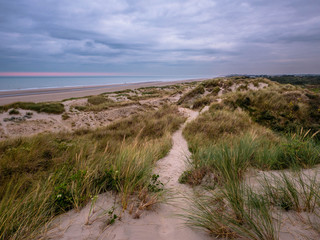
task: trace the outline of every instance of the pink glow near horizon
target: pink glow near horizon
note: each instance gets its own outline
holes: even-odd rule
[[[38,77],[36,76],[43,77],[58,77],[77,76],[131,76],[135,74],[123,73],[110,73],[90,72],[0,72],[0,76],[5,77]]]

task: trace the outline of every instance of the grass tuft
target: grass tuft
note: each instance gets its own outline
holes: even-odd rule
[[[17,102],[11,104],[0,106],[0,111],[6,111],[11,108],[15,108],[16,109],[18,108],[26,110],[31,110],[35,111],[39,113],[41,112],[55,114],[61,114],[65,111],[64,106],[62,103],[57,103],[53,102],[47,103],[43,103],[23,102]]]

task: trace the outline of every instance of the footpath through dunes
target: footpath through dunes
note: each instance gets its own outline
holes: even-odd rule
[[[110,193],[102,194],[98,198],[93,208],[89,204],[79,212],[73,210],[58,217],[54,223],[55,227],[47,232],[46,237],[50,239],[101,239],[124,240],[171,240],[201,240],[212,239],[209,235],[186,226],[184,221],[178,215],[183,213],[182,209],[188,207],[185,197],[193,194],[192,189],[187,185],[177,182],[180,176],[186,168],[186,160],[191,154],[188,149],[187,141],[182,137],[182,131],[187,122],[191,121],[197,117],[199,113],[185,108],[179,108],[179,111],[188,116],[186,123],[177,131],[173,134],[172,139],[173,146],[168,155],[162,159],[158,160],[154,173],[160,175],[159,180],[164,184],[165,188],[169,193],[169,198],[166,203],[159,203],[154,210],[148,211],[144,211],[141,216],[137,219],[125,212],[121,217],[121,220],[116,220],[113,225],[106,226],[105,222],[108,217],[108,210],[117,206],[113,197]]]
[[[172,136],[173,146],[168,155],[157,162],[155,172],[161,176],[159,178],[169,192],[171,197],[166,204],[164,203],[159,204],[155,211],[146,212],[138,219],[127,218],[111,227],[109,231],[106,232],[107,239],[118,240],[128,239],[150,240],[148,239],[161,240],[180,240],[213,239],[204,233],[190,228],[185,225],[183,220],[177,215],[183,213],[182,208],[187,208],[185,197],[191,195],[192,191],[190,187],[178,182],[179,177],[186,168],[186,159],[192,154],[190,154],[186,140],[182,137],[182,130],[186,123]],[[193,111],[185,108],[178,109],[189,116],[187,122],[193,120],[198,116],[198,112]]]

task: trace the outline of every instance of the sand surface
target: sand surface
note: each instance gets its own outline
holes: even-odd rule
[[[8,104],[19,101],[26,102],[37,102],[56,101],[60,101],[66,99],[79,97],[83,97],[93,95],[97,95],[102,93],[109,92],[119,91],[127,89],[134,89],[143,87],[158,86],[172,85],[185,82],[202,81],[206,79],[191,79],[189,80],[158,82],[131,83],[129,84],[118,84],[98,86],[78,87],[53,88],[43,89],[18,90],[10,91],[0,91],[0,105]]]
[[[90,218],[90,225],[86,224],[90,215],[90,203],[83,209],[79,213],[74,210],[57,218],[54,224],[54,228],[49,231],[47,237],[50,239],[87,239],[140,240],[180,240],[212,239],[206,233],[192,229],[186,226],[183,220],[177,215],[183,213],[182,209],[187,207],[185,197],[192,195],[192,189],[188,186],[178,182],[179,177],[186,168],[186,161],[190,154],[186,141],[182,135],[182,130],[186,123],[172,136],[173,146],[168,155],[158,161],[154,172],[160,175],[160,181],[164,183],[165,188],[169,191],[169,195],[174,197],[169,198],[167,202],[158,204],[154,210],[147,211],[143,211],[139,219],[135,219],[126,212],[122,216],[121,220],[116,221],[116,223],[110,226],[106,226],[106,220],[108,217],[105,212],[113,206],[118,207],[110,193],[100,195],[94,209],[94,214]],[[198,116],[198,112],[183,108],[179,108],[181,112],[188,116],[188,122],[194,119]]]

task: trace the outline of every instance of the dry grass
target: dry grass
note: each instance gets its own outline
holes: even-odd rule
[[[19,239],[34,238],[39,232],[42,226],[56,215],[73,208],[81,208],[93,196],[106,191],[112,190],[120,193],[123,209],[128,206],[129,197],[135,192],[147,191],[152,179],[152,169],[156,160],[165,156],[171,147],[171,133],[176,130],[184,120],[175,107],[165,106],[159,110],[142,113],[115,123],[107,127],[94,130],[80,130],[74,133],[45,134],[32,137],[5,141],[0,143],[0,174],[1,178],[0,195],[0,239]]]
[[[257,91],[242,92],[230,93],[224,97],[224,104],[236,109],[239,107],[248,112],[254,121],[270,128],[276,131],[282,131],[286,132],[295,131],[302,127],[305,129],[312,129],[313,132],[318,131],[320,128],[319,122],[320,118],[319,104],[320,104],[320,94],[315,94],[303,89],[289,85],[278,85]]]
[[[304,211],[319,213],[319,182],[316,177],[312,178],[306,176],[290,177],[286,175],[266,179],[261,184],[263,189],[258,193],[251,187],[244,184],[244,177],[248,168],[257,168],[261,170],[275,170],[292,169],[299,172],[300,168],[310,168],[320,163],[320,149],[316,131],[319,131],[318,118],[318,106],[319,96],[297,87],[290,85],[282,85],[262,79],[255,83],[253,79],[233,78],[232,81],[225,79],[214,79],[202,84],[206,89],[219,87],[226,89],[227,94],[222,95],[223,101],[219,103],[212,103],[208,111],[202,114],[192,122],[188,123],[183,133],[187,140],[192,156],[189,167],[180,178],[181,182],[195,185],[200,184],[205,184],[209,187],[203,195],[197,195],[191,199],[191,205],[184,217],[190,225],[207,231],[218,238],[273,239],[277,239],[280,227],[279,207],[285,210]],[[244,84],[257,84],[261,81],[268,84],[269,88],[251,91]],[[238,91],[232,92],[230,87],[234,84],[242,84]],[[316,231],[318,225],[313,221],[311,224]]]

